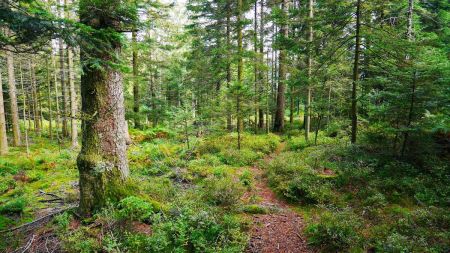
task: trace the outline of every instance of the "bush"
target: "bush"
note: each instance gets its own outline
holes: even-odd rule
[[[186,206],[184,206],[172,212],[173,215],[166,220],[161,218],[155,219],[153,227],[153,234],[148,240],[145,247],[147,252],[243,252],[246,245],[246,237],[242,230],[239,220],[233,216],[227,216],[220,217],[207,209],[199,210]]]
[[[323,178],[312,172],[305,171],[300,174],[288,183],[288,187],[283,193],[284,196],[290,199],[299,201],[302,203],[312,204],[321,203],[328,203],[332,201],[333,195],[331,188],[331,184],[325,181],[328,179]]]
[[[352,247],[359,247],[362,238],[359,232],[362,226],[361,219],[354,214],[349,210],[344,210],[335,212],[325,211],[320,217],[317,223],[310,224],[306,229],[306,233],[309,244],[327,251],[346,251]]]
[[[238,166],[246,166],[251,165],[257,160],[263,157],[263,153],[258,153],[249,149],[245,148],[240,150],[236,149],[227,149],[222,151],[221,154],[224,163],[229,165]]]
[[[253,176],[251,172],[247,169],[245,169],[239,177],[240,182],[246,187],[249,188],[251,188],[253,183]]]
[[[130,196],[120,201],[118,207],[119,211],[118,212],[119,218],[123,219],[139,221],[148,221],[153,213],[153,206],[149,203],[138,197]]]
[[[236,205],[239,201],[244,191],[241,185],[234,181],[232,177],[228,176],[229,177],[224,177],[218,178],[214,177],[206,179],[204,183],[204,196],[207,201],[213,204],[223,206],[232,206]]]
[[[25,198],[21,197],[14,199],[1,206],[0,207],[0,214],[8,214],[23,213],[24,210],[27,204],[27,200]]]
[[[292,151],[302,150],[303,149],[309,146],[309,144],[303,136],[298,136],[300,137],[294,137],[288,140],[287,145],[288,149]]]

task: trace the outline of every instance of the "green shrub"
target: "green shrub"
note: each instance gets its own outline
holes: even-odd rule
[[[288,149],[292,151],[296,151],[301,150],[309,146],[309,144],[303,136],[298,136],[300,137],[294,137],[288,140],[287,145]]]
[[[306,233],[309,244],[313,246],[318,247],[326,251],[334,252],[339,251],[339,252],[346,251],[353,247],[356,248],[360,245],[362,237],[359,231],[362,226],[361,219],[354,214],[349,210],[345,210],[336,212],[324,211],[317,222],[309,225],[306,229]]]
[[[251,172],[247,169],[245,169],[239,177],[240,182],[246,187],[249,188],[251,188],[253,184],[253,176]]]
[[[27,201],[24,197],[20,197],[15,199],[14,199],[1,206],[0,207],[0,214],[7,214],[22,213],[24,210],[28,202]]]
[[[138,197],[130,196],[120,201],[118,207],[119,211],[118,212],[119,218],[123,219],[139,221],[148,221],[153,213],[153,206],[149,203]]]
[[[236,205],[239,201],[244,191],[242,186],[238,183],[231,177],[223,177],[219,178],[213,177],[205,180],[204,185],[204,196],[206,200],[210,203],[217,205],[224,206],[232,206]]]
[[[249,149],[245,148],[240,150],[236,149],[226,149],[221,152],[220,155],[222,158],[224,163],[229,165],[238,166],[246,166],[251,165],[257,160],[263,157],[263,154],[258,152],[253,151]]]
[[[330,183],[326,182],[326,179],[321,177],[314,173],[305,171],[300,174],[291,180],[288,184],[287,189],[283,193],[284,196],[290,199],[298,201],[302,203],[312,204],[321,203],[331,203],[333,196]]]
[[[61,231],[66,231],[69,227],[70,222],[71,218],[71,215],[67,212],[65,212],[61,214],[56,216],[53,221]]]
[[[153,233],[146,243],[146,251],[149,252],[234,252],[243,252],[246,245],[247,238],[243,232],[239,220],[233,216],[225,216],[221,217],[206,209],[200,210],[195,209],[188,206],[184,206],[170,213],[174,214],[167,219],[157,218],[154,220]]]
[[[267,214],[271,211],[269,209],[263,206],[254,204],[252,205],[246,205],[242,207],[242,211],[249,214]]]

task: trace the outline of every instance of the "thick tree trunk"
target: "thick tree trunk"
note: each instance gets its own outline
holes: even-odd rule
[[[2,78],[1,67],[0,70],[0,155],[4,155],[8,153],[7,133],[6,132],[6,123],[5,112],[3,95]]]
[[[286,59],[287,61],[286,53],[286,49],[282,48],[279,53],[279,63],[277,99],[276,114],[275,112],[274,131],[277,132],[284,132],[284,127],[285,104],[286,80],[287,72]],[[287,20],[283,20],[283,24],[281,24],[280,29],[280,33],[283,37],[288,38],[288,31]],[[282,10],[287,19],[288,0],[283,0],[281,4]]]
[[[13,53],[8,51],[6,54],[7,58],[8,78],[8,84],[10,100],[10,105],[12,122],[13,134],[13,145],[16,146],[20,146],[21,144],[21,137],[19,125],[19,118],[17,100],[17,94],[15,81],[14,64]]]
[[[94,210],[105,206],[108,199],[117,200],[121,195],[125,181],[129,173],[126,151],[126,139],[127,133],[125,117],[122,76],[119,70],[113,69],[105,64],[102,70],[90,65],[84,65],[81,80],[81,91],[83,119],[82,124],[82,147],[77,162],[80,175],[80,210],[82,215],[87,216],[91,215]],[[114,22],[106,21],[98,23],[96,17],[89,12],[96,8],[95,3],[89,0],[80,0],[80,19],[84,24],[103,29],[115,29]],[[120,41],[104,41],[100,43],[108,43],[113,50],[109,52],[100,52],[90,48],[81,48],[81,62],[87,62],[94,57],[102,61],[114,61],[112,55],[116,56],[120,55]],[[118,3],[111,3],[113,7],[119,7]]]
[[[361,0],[357,0],[356,21],[355,51],[353,71],[352,94],[351,100],[352,102],[351,110],[352,122],[351,127],[352,125],[351,132],[351,142],[352,144],[356,143],[357,135],[357,83],[359,79],[359,67],[360,45],[360,32]]]

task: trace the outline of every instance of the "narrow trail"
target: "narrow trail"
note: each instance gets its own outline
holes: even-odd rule
[[[248,253],[272,253],[276,252],[285,253],[301,253],[312,252],[307,247],[305,236],[303,234],[304,222],[302,218],[290,208],[286,202],[278,198],[274,192],[269,188],[267,180],[264,176],[263,170],[256,165],[250,168],[255,178],[255,185],[252,193],[260,198],[259,206],[260,205],[275,211],[268,214],[256,214],[252,215],[253,223],[251,231],[251,238],[247,250]],[[268,162],[285,149],[285,143],[281,143],[274,153],[265,157],[263,161]]]

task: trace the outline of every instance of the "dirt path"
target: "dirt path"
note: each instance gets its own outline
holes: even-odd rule
[[[278,198],[268,186],[267,180],[264,176],[262,169],[254,165],[251,169],[255,179],[254,193],[262,200],[258,204],[276,212],[268,214],[256,214],[252,216],[253,224],[251,231],[251,238],[247,250],[250,253],[272,253],[276,252],[285,253],[299,253],[312,252],[306,248],[306,241],[302,231],[304,225],[303,220],[298,214],[291,210],[288,204],[282,200]],[[281,143],[277,149],[273,154],[266,157],[264,161],[268,162],[285,149],[285,143]]]

